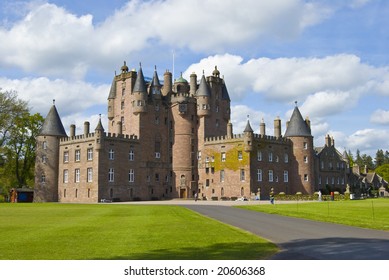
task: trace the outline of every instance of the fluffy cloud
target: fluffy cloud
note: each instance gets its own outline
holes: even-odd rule
[[[343,54],[318,58],[280,58],[276,59],[264,58],[252,59],[244,63],[242,56],[227,54],[213,56],[203,59],[198,63],[192,65],[184,72],[188,77],[191,72],[202,73],[202,69],[213,69],[214,65],[218,65],[219,70],[228,77],[226,81],[234,99],[242,98],[252,90],[269,100],[291,103],[295,100],[305,100],[305,108],[307,112],[323,116],[323,111],[338,112],[355,105],[361,95],[373,89],[380,87],[384,83],[389,83],[389,78],[385,81],[385,74],[389,73],[389,69],[377,68],[362,63],[356,55]],[[320,103],[324,110],[319,111],[314,107]]]
[[[243,46],[249,42],[257,42],[262,38],[269,37],[288,38],[296,36],[306,27],[318,23],[326,17],[323,6],[296,0],[284,0],[264,1],[248,0],[237,9],[235,1],[207,1],[206,5],[200,0],[191,1],[190,6],[186,1],[174,0],[165,1],[130,1],[100,24],[94,24],[92,15],[76,16],[63,8],[53,4],[38,2],[30,3],[23,8],[29,11],[16,22],[9,22],[0,27],[0,66],[17,67],[29,72],[35,72],[53,77],[66,74],[74,78],[82,79],[91,67],[112,68],[112,61],[120,61],[134,52],[146,49],[153,45],[187,48],[196,52],[205,52],[219,50],[224,51],[231,47]]]
[[[38,112],[45,116],[49,109],[52,103],[52,99],[55,99],[59,109],[63,116],[85,110],[93,106],[105,104],[109,91],[109,85],[96,85],[80,81],[72,82],[60,79],[50,80],[44,76],[39,78],[27,78],[20,80],[13,80],[4,78],[0,78],[0,84],[3,90],[16,90],[18,93],[18,97],[29,102],[29,105],[33,112]]]
[[[377,147],[381,147],[381,148],[389,146],[389,131],[385,130],[377,129],[363,129],[358,131],[346,137],[346,142],[345,140],[344,146],[354,151],[358,149],[363,153],[369,154],[374,156],[377,150]]]
[[[381,109],[377,109],[371,116],[370,120],[373,124],[374,123],[380,124],[387,125],[389,124],[389,111],[386,111]]]

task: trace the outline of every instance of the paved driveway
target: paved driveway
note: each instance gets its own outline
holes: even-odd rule
[[[342,260],[389,260],[389,232],[359,228],[328,223],[318,222],[301,219],[268,214],[226,206],[205,204],[188,203],[190,204],[180,204],[186,207],[201,214],[220,221],[248,231],[267,239],[276,244],[283,250],[280,253],[276,254],[273,259],[290,259],[294,260],[301,259]]]

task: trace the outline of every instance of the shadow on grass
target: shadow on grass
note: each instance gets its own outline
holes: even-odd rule
[[[389,260],[389,240],[384,239],[352,238],[324,238],[322,239],[308,239],[294,240],[290,242],[279,244],[283,249],[280,253],[276,254],[271,258],[274,260],[308,260],[312,259],[323,260]]]
[[[116,256],[108,259],[121,260],[247,260],[266,259],[270,257],[279,250],[274,244],[243,243],[237,242],[239,243],[221,243],[206,247],[189,247],[169,249],[154,250],[147,252]]]

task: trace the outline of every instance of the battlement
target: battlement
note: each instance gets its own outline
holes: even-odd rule
[[[70,137],[64,137],[60,139],[60,144],[72,143],[77,142],[83,142],[89,140],[93,140],[97,137],[95,133],[91,133],[87,134],[83,134],[77,135]],[[119,134],[113,133],[105,133],[105,131],[102,135],[102,138],[104,138],[108,140],[118,139],[118,140],[122,139],[123,140],[138,140],[138,136],[136,135]]]
[[[218,136],[210,137],[205,138],[205,144],[211,144],[219,143],[227,141],[242,140],[242,142],[244,138],[244,134],[234,134],[231,138],[226,135],[222,136]],[[277,143],[281,143],[285,144],[286,143],[290,143],[290,140],[286,138],[282,137],[278,138],[274,136],[266,135],[254,134],[254,140],[264,141],[268,142]]]

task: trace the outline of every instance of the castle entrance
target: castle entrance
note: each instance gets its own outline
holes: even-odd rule
[[[180,198],[187,198],[187,195],[186,188],[181,188],[180,191]]]

